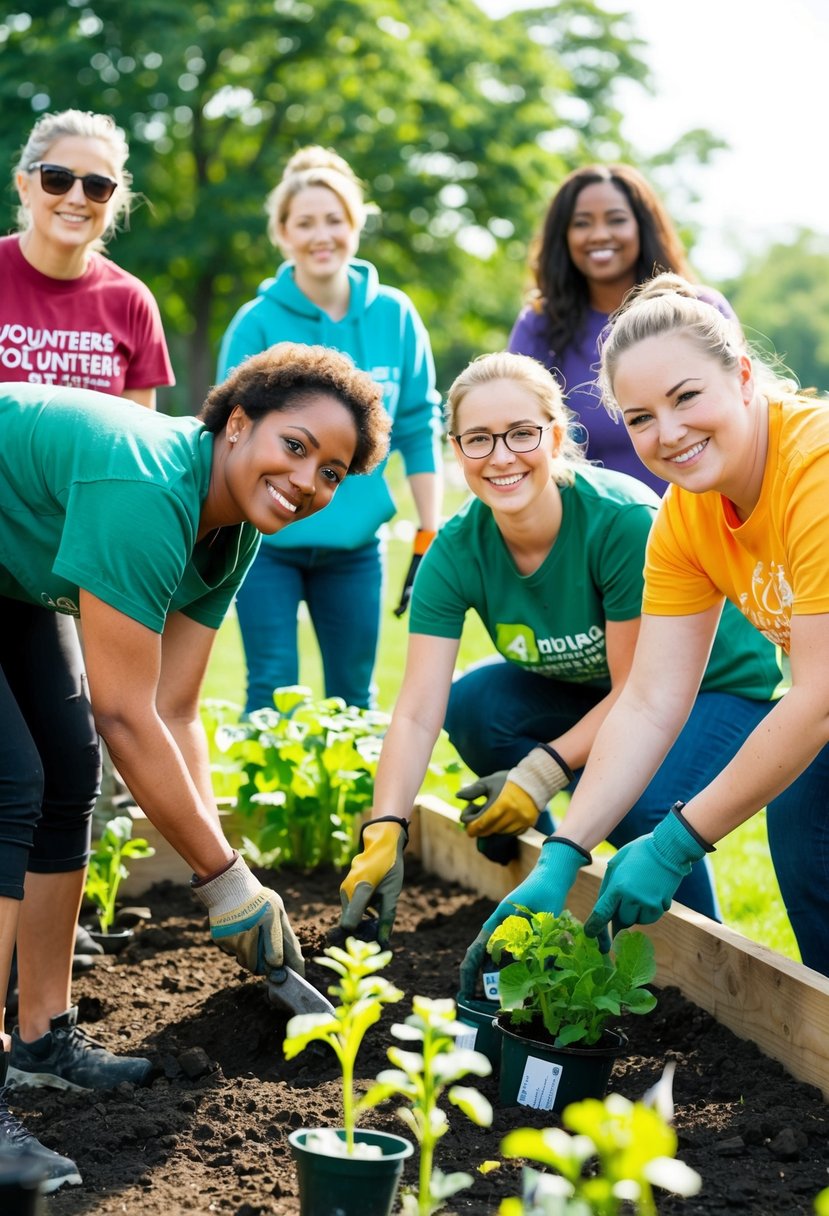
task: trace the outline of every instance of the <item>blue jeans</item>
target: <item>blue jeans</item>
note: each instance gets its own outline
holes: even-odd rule
[[[301,601],[306,601],[321,653],[326,696],[341,696],[350,705],[368,709],[374,702],[372,679],[379,636],[383,567],[380,541],[352,550],[324,549],[278,549],[264,542],[237,595],[237,611],[248,670],[247,711],[273,705],[273,689],[299,683],[297,612]]]
[[[449,738],[468,767],[478,775],[513,767],[539,742],[552,740],[576,724],[604,695],[600,689],[553,680],[528,672],[497,658],[474,666],[452,684],[445,725]],[[646,790],[608,838],[616,848],[652,830],[677,800],[687,801],[707,785],[733,757],[746,737],[771,708],[771,704],[722,693],[701,693],[683,730]],[[711,918],[721,920],[708,860],[704,858],[680,884],[676,897],[679,902]],[[827,951],[825,958],[829,964],[829,922],[826,923]],[[579,771],[568,789],[573,792],[580,776]],[[824,859],[829,865],[829,846]]]

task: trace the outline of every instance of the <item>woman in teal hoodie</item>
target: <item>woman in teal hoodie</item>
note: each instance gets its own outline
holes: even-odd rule
[[[438,528],[442,496],[440,403],[428,335],[414,306],[404,293],[380,283],[374,265],[355,257],[367,213],[361,186],[345,160],[320,146],[298,150],[286,166],[281,181],[268,197],[269,237],[287,258],[275,277],[264,280],[256,296],[237,312],[223,338],[217,375],[220,380],[247,357],[284,340],[337,348],[383,387],[385,407],[393,420],[391,447],[401,453],[418,518],[414,555],[397,613],[405,611],[414,570]],[[284,628],[284,620],[295,619],[300,602],[306,601],[321,652],[326,695],[341,697],[349,704],[367,708],[372,702],[372,677],[379,634],[383,563],[379,529],[397,510],[380,467],[371,475],[348,479],[323,519],[297,521],[291,534],[267,537],[238,594],[237,607],[248,670],[247,710],[271,705],[274,688],[299,682],[298,631]]]

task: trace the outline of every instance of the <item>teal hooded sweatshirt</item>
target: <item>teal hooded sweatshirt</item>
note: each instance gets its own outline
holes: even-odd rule
[[[222,340],[217,373],[220,381],[246,358],[282,341],[327,346],[348,355],[382,387],[385,407],[393,420],[391,448],[400,452],[407,475],[436,472],[441,464],[441,402],[435,387],[435,371],[428,334],[415,308],[404,292],[381,284],[373,264],[355,259],[349,264],[350,304],[346,316],[335,322],[296,286],[292,262],[283,263],[276,276],[261,283],[256,297],[237,311]],[[286,548],[326,548],[353,549],[370,542],[381,525],[393,517],[396,507],[384,477],[385,463],[369,475],[347,476],[326,509],[262,539],[264,543]]]

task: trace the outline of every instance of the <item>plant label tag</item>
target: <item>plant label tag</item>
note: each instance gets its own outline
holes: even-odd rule
[[[463,1023],[465,1030],[455,1036],[455,1043],[457,1048],[467,1050],[475,1050],[478,1028]]]
[[[541,1110],[552,1110],[563,1070],[561,1065],[551,1062],[541,1060],[531,1056],[527,1059],[517,1098],[518,1104]]]
[[[482,978],[485,997],[488,1000],[500,1000],[499,985],[499,972],[497,971],[483,972]]]

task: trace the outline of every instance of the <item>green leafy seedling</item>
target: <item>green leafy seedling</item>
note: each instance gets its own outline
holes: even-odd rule
[[[603,1100],[591,1099],[569,1105],[562,1114],[564,1128],[516,1129],[503,1140],[501,1150],[506,1157],[527,1159],[555,1171],[555,1175],[526,1169],[523,1199],[506,1199],[499,1208],[499,1216],[619,1216],[622,1211],[642,1216],[657,1216],[652,1187],[656,1186],[687,1198],[700,1192],[701,1180],[697,1173],[675,1158],[678,1137],[659,1112],[640,1102],[634,1103],[614,1093]],[[588,1161],[596,1161],[595,1168],[585,1171]]]
[[[396,1112],[411,1130],[420,1146],[419,1183],[417,1195],[403,1194],[402,1201],[403,1216],[433,1216],[451,1195],[472,1184],[473,1178],[468,1173],[458,1172],[446,1175],[433,1166],[435,1146],[448,1129],[447,1115],[437,1103],[446,1089],[448,1100],[479,1126],[489,1126],[492,1120],[492,1109],[488,1100],[475,1089],[453,1084],[468,1074],[486,1077],[491,1071],[490,1061],[481,1053],[456,1047],[455,1038],[469,1029],[456,1020],[456,1009],[454,1000],[433,1000],[415,996],[413,1000],[413,1013],[401,1024],[392,1026],[392,1034],[404,1043],[420,1043],[420,1050],[404,1050],[395,1046],[388,1049],[388,1058],[396,1068],[379,1072],[376,1083],[359,1102],[363,1110],[393,1097],[402,1097],[408,1104]]]
[[[499,972],[499,988],[502,1011],[509,1011],[513,1025],[527,1024],[539,1015],[558,1048],[576,1043],[588,1046],[598,1042],[609,1020],[623,1013],[644,1014],[655,1008],[656,998],[644,987],[655,975],[654,949],[649,937],[636,930],[624,930],[615,936],[610,954],[603,954],[595,940],[586,936],[581,923],[566,910],[557,916],[515,905],[521,914],[508,917],[493,933],[486,948],[497,963],[505,952],[514,960]]]
[[[323,1042],[332,1048],[339,1062],[342,1075],[343,1122],[347,1155],[354,1155],[356,1117],[358,1113],[354,1088],[354,1077],[356,1057],[367,1030],[379,1020],[384,1005],[402,1000],[403,993],[378,973],[387,965],[392,956],[375,941],[366,942],[350,937],[343,948],[329,945],[315,961],[332,970],[341,978],[327,990],[335,1004],[334,1014],[318,1013],[297,1015],[288,1021],[283,1049],[286,1059],[292,1059],[313,1042]]]
[[[253,865],[276,869],[289,863],[306,869],[326,864],[346,866],[356,851],[361,816],[372,803],[376,767],[389,717],[384,713],[347,706],[341,698],[313,700],[310,688],[299,685],[275,689],[273,706],[252,711],[245,722],[229,722],[226,706],[204,708],[207,727],[213,725],[211,770],[215,781],[226,789],[235,769],[236,813],[241,822],[242,850]]]
[[[129,815],[113,817],[107,822],[90,858],[85,885],[85,896],[95,905],[101,931],[108,934],[114,922],[117,896],[121,882],[130,874],[125,861],[151,857],[156,851],[144,838],[132,838],[133,822]]]

